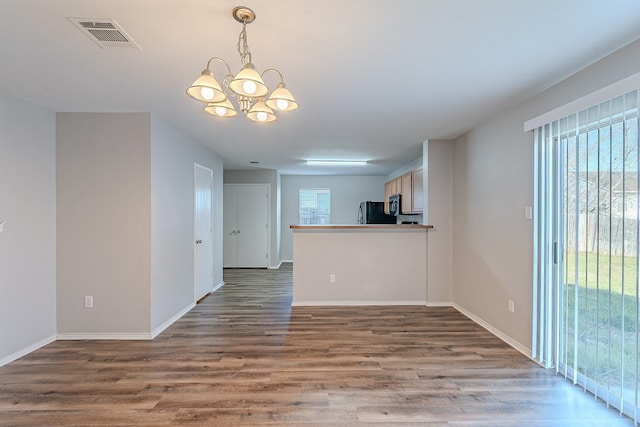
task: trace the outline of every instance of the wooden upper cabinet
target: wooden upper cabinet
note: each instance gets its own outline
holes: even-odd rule
[[[397,194],[397,180],[394,179],[394,180],[386,182],[385,185],[384,211],[387,214],[389,214],[389,196],[394,195],[392,194]]]
[[[400,179],[402,190],[400,191],[401,195],[401,214],[409,213],[413,212],[412,203],[413,198],[412,191],[412,174],[410,171],[409,173],[402,175]]]
[[[408,214],[422,213],[424,209],[423,178],[423,170],[420,168],[385,183],[385,213],[389,214],[389,209],[388,200],[390,195],[397,194],[401,194],[401,214]]]
[[[424,199],[423,176],[423,168],[412,171],[411,176],[412,174],[412,211],[416,213],[421,213],[424,209]]]

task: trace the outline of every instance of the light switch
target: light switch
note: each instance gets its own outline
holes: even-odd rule
[[[525,208],[525,219],[532,219],[533,212],[532,211],[532,207],[530,206],[526,207]]]
[[[0,232],[4,231],[4,225],[6,221],[1,221],[0,224]]]

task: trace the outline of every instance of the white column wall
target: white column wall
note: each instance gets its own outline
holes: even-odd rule
[[[424,223],[435,227],[429,230],[428,247],[428,254],[427,305],[450,305],[453,301],[453,158],[454,141],[438,140],[428,140],[423,143],[423,168],[425,182],[425,204]]]
[[[55,113],[40,108],[7,95],[0,94],[0,222],[5,221],[0,237],[0,366],[5,364],[55,339],[56,327],[56,256],[55,252],[56,230],[55,148]]]

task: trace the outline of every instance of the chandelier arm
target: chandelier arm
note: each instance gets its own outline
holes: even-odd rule
[[[223,59],[219,57],[213,57],[209,59],[207,63],[207,69],[211,71],[211,62],[215,60],[221,61],[226,66],[228,73],[227,75],[232,75],[230,67],[227,62]]]
[[[223,78],[222,84],[228,91],[228,96],[232,96],[235,97],[237,96],[236,93],[229,89],[229,83],[233,80],[234,76],[230,73]]]
[[[277,73],[280,79],[280,83],[284,83],[282,74],[277,69],[271,68],[270,69],[266,69],[261,75],[264,79],[265,74],[270,71]]]

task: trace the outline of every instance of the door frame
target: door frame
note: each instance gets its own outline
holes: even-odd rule
[[[211,216],[210,221],[211,227],[209,232],[212,254],[214,250],[213,241],[213,229],[214,219],[213,206],[214,202],[213,195],[214,171],[210,168],[194,161],[193,178],[193,187],[192,191],[193,195],[193,240],[192,238],[193,246],[193,302],[196,303],[205,296],[199,297],[197,295],[197,266],[198,268],[197,259],[196,241],[197,225],[197,216],[195,206],[195,195],[197,179],[197,171],[200,169],[209,172],[210,179],[211,199],[210,214]],[[211,271],[213,272],[214,265],[213,256],[210,261]],[[212,287],[210,292],[212,292],[215,286],[213,283],[213,277],[211,277],[212,283]]]

